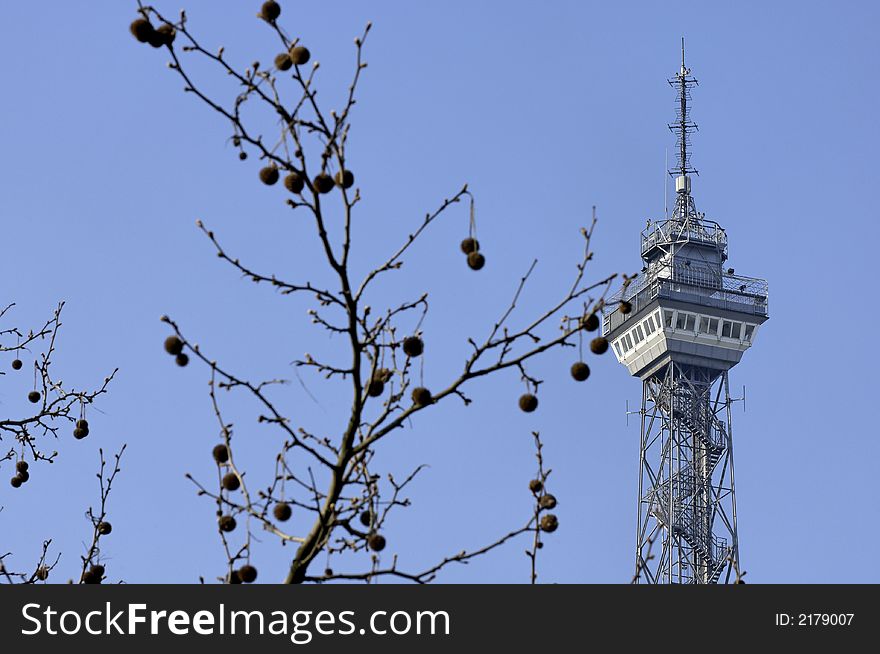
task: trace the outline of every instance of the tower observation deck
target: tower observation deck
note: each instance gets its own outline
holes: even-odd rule
[[[759,326],[768,319],[768,286],[765,280],[737,275],[727,265],[728,239],[724,228],[697,211],[692,192],[692,175],[697,174],[690,161],[690,135],[698,129],[690,120],[691,89],[698,84],[685,64],[683,41],[681,70],[668,82],[677,92],[676,121],[668,126],[677,137],[677,162],[671,171],[676,193],[672,216],[648,224],[639,241],[644,273],[608,303],[616,308],[605,315],[602,328],[618,360],[643,382],[642,392],[636,564],[637,580],[641,583],[714,583],[741,579],[735,494],[732,427],[728,372],[754,342]]]

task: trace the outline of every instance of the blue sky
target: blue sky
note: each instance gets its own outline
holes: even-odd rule
[[[865,2],[689,3],[485,2],[404,3],[339,1],[328,5],[284,2],[283,22],[319,59],[321,98],[331,106],[341,102],[353,65],[353,39],[371,19],[366,72],[354,118],[349,160],[364,194],[354,266],[361,271],[382,258],[439,202],[467,181],[477,197],[477,218],[488,265],[478,276],[465,268],[456,248],[468,225],[464,208],[453,210],[384,287],[394,300],[429,290],[432,308],[426,323],[426,382],[442,384],[467,354],[466,336],[484,334],[534,256],[541,262],[517,315],[530,316],[566,285],[579,258],[579,229],[599,207],[592,276],[639,270],[638,234],[646,219],[663,215],[664,150],[673,146],[674,93],[665,82],[678,69],[680,37],[686,36],[689,64],[702,85],[695,91],[694,192],[698,208],[727,228],[736,272],[770,280],[770,320],[731,377],[732,389],[747,385],[747,411],[734,411],[742,567],[753,582],[877,582],[878,508],[870,496],[879,450],[871,411],[877,355],[870,343],[877,314],[866,288],[880,233],[876,218],[877,4]],[[259,185],[256,161],[238,162],[222,120],[183,92],[179,80],[165,68],[167,54],[136,43],[128,33],[135,2],[45,3],[42,15],[25,3],[3,3],[0,18],[8,28],[0,46],[6,92],[0,134],[2,146],[3,302],[16,301],[15,323],[36,326],[60,299],[68,300],[56,372],[74,386],[97,385],[114,366],[121,369],[110,394],[90,416],[92,435],[84,442],[61,438],[57,464],[33,468],[31,481],[19,491],[0,483],[0,550],[16,552],[17,567],[28,566],[44,538],[52,538],[63,553],[60,575],[72,576],[88,530],[83,512],[97,497],[97,448],[130,444],[110,507],[114,530],[103,551],[110,580],[191,582],[223,573],[212,503],[196,497],[184,474],[212,480],[211,449],[217,438],[202,367],[177,368],[161,350],[166,312],[220,362],[254,377],[294,377],[290,361],[308,351],[333,351],[334,345],[306,322],[307,303],[246,283],[220,262],[193,223],[202,218],[241,259],[295,280],[323,274],[307,224],[283,205],[284,191]],[[561,526],[540,554],[540,579],[549,582],[622,582],[633,575],[638,429],[623,411],[639,402],[640,386],[610,355],[590,359],[593,377],[577,385],[566,374],[573,355],[567,350],[545,357],[532,371],[544,378],[539,411],[526,416],[515,407],[522,384],[513,372],[472,387],[473,406],[443,405],[394,436],[380,462],[398,477],[422,461],[431,465],[411,488],[413,507],[398,512],[385,535],[404,568],[419,569],[448,554],[479,545],[525,520],[534,465],[529,432],[542,431]],[[259,2],[186,1],[192,28],[241,65],[274,57],[277,43],[255,15]],[[318,404],[295,382],[277,396],[304,423],[333,434],[347,401],[343,389],[302,373]],[[527,581],[524,540],[471,564],[447,569],[442,582]],[[277,440],[254,422],[247,405],[234,403],[250,475],[267,474]],[[261,581],[282,580],[290,552],[267,537],[253,551]],[[0,379],[0,410],[12,414],[22,407],[27,382],[10,375]],[[157,3],[169,15],[180,3]]]

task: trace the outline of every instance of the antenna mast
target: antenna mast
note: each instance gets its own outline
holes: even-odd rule
[[[684,39],[682,36],[681,63],[680,71],[667,82],[678,91],[678,100],[676,112],[676,121],[668,125],[669,129],[676,135],[677,143],[677,159],[675,167],[667,172],[674,178],[677,197],[673,217],[683,221],[690,219],[698,219],[691,194],[691,174],[698,174],[697,170],[691,166],[689,147],[691,143],[690,136],[693,132],[698,131],[698,126],[689,118],[689,104],[691,100],[691,88],[698,85],[698,81],[692,76],[690,69],[686,67]]]

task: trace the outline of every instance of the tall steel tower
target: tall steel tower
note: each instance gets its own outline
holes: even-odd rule
[[[690,135],[697,130],[689,115],[692,88],[698,84],[685,64],[683,40],[681,70],[668,82],[677,92],[676,121],[668,126],[677,136],[677,163],[669,173],[674,179],[676,195],[673,214],[648,225],[641,235],[642,274],[614,299],[620,302],[605,316],[603,329],[619,361],[643,382],[642,398],[636,553],[636,576],[641,583],[714,583],[741,578],[733,465],[733,438],[728,373],[752,344],[759,326],[768,318],[768,287],[765,280],[734,275],[734,269],[724,267],[728,256],[726,231],[695,208],[691,182],[696,170],[690,165]]]

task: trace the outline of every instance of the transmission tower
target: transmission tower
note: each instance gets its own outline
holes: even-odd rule
[[[668,83],[677,91],[676,121],[668,126],[677,137],[677,162],[669,173],[674,179],[676,195],[673,214],[648,225],[641,235],[642,274],[619,294],[604,317],[603,330],[620,362],[642,381],[636,556],[636,578],[639,583],[711,583],[739,581],[741,573],[737,524],[730,394],[728,373],[754,341],[759,326],[768,319],[768,287],[765,280],[735,275],[733,268],[724,269],[727,258],[727,235],[723,228],[696,210],[691,184],[695,171],[690,160],[690,137],[698,128],[690,119],[691,89],[698,84],[685,64],[683,39],[681,69]]]

